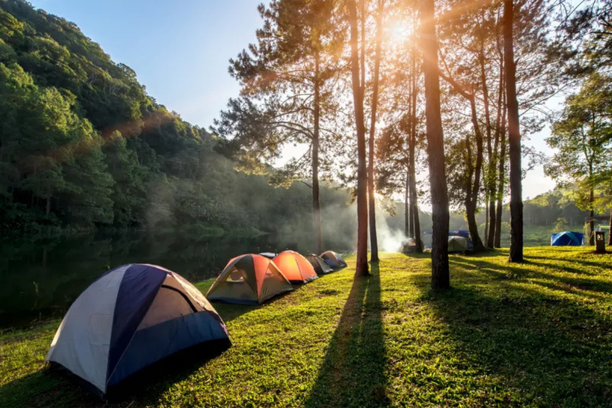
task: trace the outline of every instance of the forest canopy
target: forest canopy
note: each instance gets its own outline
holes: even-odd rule
[[[75,24],[40,10],[21,0],[0,0],[0,231],[3,236],[45,234],[66,230],[89,230],[102,227],[119,229],[130,228],[161,230],[188,228],[203,234],[215,234],[230,230],[250,234],[275,228],[283,222],[298,222],[309,209],[302,199],[310,194],[306,185],[296,185],[289,189],[277,189],[270,185],[266,177],[239,173],[217,139],[204,129],[186,122],[149,96],[132,69],[123,64],[113,62],[100,46],[84,35]],[[330,204],[344,205],[350,198],[346,192],[325,188],[325,200]]]

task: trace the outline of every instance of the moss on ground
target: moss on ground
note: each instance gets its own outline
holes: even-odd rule
[[[508,265],[506,249],[477,256],[451,256],[453,290],[433,293],[429,288],[430,261],[424,256],[386,254],[368,279],[354,280],[351,268],[325,276],[261,307],[214,304],[226,322],[234,346],[216,358],[169,369],[144,386],[137,387],[115,407],[164,406],[424,406],[468,406],[472,407],[517,406],[612,406],[612,255],[587,254],[585,248],[526,248],[526,264]],[[101,402],[64,377],[45,369],[43,359],[59,321],[48,321],[26,330],[0,333],[0,405],[9,407],[56,406],[102,406]],[[212,282],[202,282],[197,286],[204,291]]]

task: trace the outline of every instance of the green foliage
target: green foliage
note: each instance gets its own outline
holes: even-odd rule
[[[545,172],[562,185],[570,183],[574,183],[575,198],[579,208],[584,209],[595,210],[596,205],[593,196],[595,190],[609,190],[611,185],[609,176],[612,160],[612,77],[593,72],[584,82],[579,92],[567,98],[565,107],[560,120],[554,123],[552,136],[547,139],[548,146],[557,150],[550,163],[545,166]]]
[[[610,400],[612,321],[612,274],[608,266],[612,256],[587,254],[584,248],[547,248],[526,248],[524,264],[507,264],[508,250],[491,252],[483,256],[450,256],[453,289],[437,293],[430,290],[430,260],[424,255],[381,254],[381,261],[370,278],[354,280],[349,271],[330,274],[260,307],[214,304],[227,325],[234,346],[215,359],[174,366],[134,389],[118,406],[126,407],[157,406],[343,406],[352,407],[397,406],[533,407],[552,406],[566,407],[607,406]],[[58,319],[33,325],[30,329],[0,333],[0,400],[8,406],[88,406],[97,404],[95,397],[70,380],[44,369],[43,359],[59,323]],[[196,284],[205,293],[211,280]],[[354,257],[348,257],[349,264],[354,266]]]
[[[552,232],[554,233],[566,231],[567,229],[567,221],[565,218],[561,217],[559,218],[558,218],[554,228]]]
[[[310,202],[308,189],[275,190],[264,177],[237,174],[237,165],[217,152],[229,154],[232,148],[225,142],[221,144],[204,129],[188,124],[147,95],[132,69],[123,64],[114,63],[99,46],[84,35],[75,24],[33,8],[24,0],[0,0],[0,216],[3,236],[31,235],[60,230],[86,230],[94,228],[142,228],[189,231],[196,235],[209,234],[218,235],[224,231],[271,231],[284,221],[304,217],[311,209],[293,202]],[[341,193],[332,197],[332,203],[347,201]]]

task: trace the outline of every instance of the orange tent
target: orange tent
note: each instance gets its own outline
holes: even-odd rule
[[[295,283],[301,282],[305,283],[315,279],[318,277],[314,269],[308,260],[298,253],[293,251],[287,250],[276,256],[273,261],[280,270],[290,282]]]
[[[277,295],[294,289],[272,260],[256,254],[246,254],[231,259],[225,268],[210,288],[206,296],[210,300],[224,301],[228,303],[249,304],[260,304]]]

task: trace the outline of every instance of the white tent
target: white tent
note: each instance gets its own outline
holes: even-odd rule
[[[225,348],[231,345],[224,323],[200,291],[179,275],[158,266],[137,264],[129,264],[108,271],[92,284],[77,298],[68,311],[55,335],[45,360],[59,364],[95,387],[104,396],[110,387],[143,368],[181,350],[208,342],[212,346]]]

